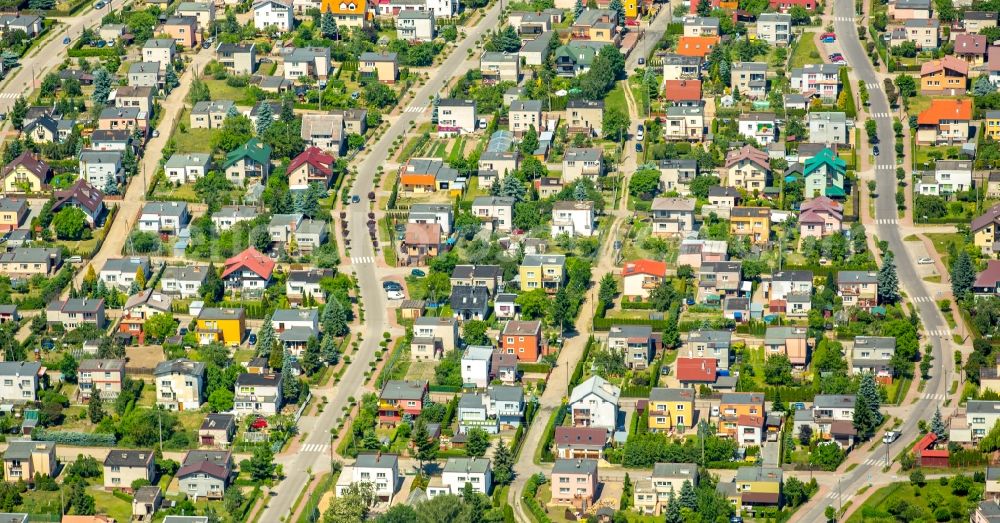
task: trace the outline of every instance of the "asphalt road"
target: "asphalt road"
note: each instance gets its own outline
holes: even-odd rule
[[[357,278],[365,314],[362,342],[356,354],[352,355],[351,366],[334,389],[334,393],[323,413],[311,427],[300,427],[300,432],[309,432],[303,446],[314,444],[330,445],[331,431],[351,396],[358,398],[367,390],[365,373],[377,350],[383,333],[389,331],[388,303],[377,268],[372,261],[341,266],[341,271],[353,271]],[[371,145],[368,155],[357,166],[358,174],[355,180],[352,194],[360,195],[363,202],[349,205],[348,213],[349,235],[351,247],[350,258],[356,260],[365,259],[372,260],[377,256],[365,225],[371,208],[366,195],[375,190],[374,177],[379,166],[384,164],[394,141],[409,129],[411,122],[429,119],[431,113],[428,106],[423,112],[402,112],[378,141]],[[411,106],[429,104],[429,98],[440,92],[442,86],[452,78],[462,75],[474,64],[478,65],[478,55],[467,61],[467,53],[486,31],[497,27],[500,11],[498,2],[485,15],[475,27],[467,30],[467,35],[436,70],[410,103]],[[310,469],[314,472],[330,469],[324,453],[315,452],[298,452],[284,468],[286,477],[273,491],[272,497],[260,520],[270,522],[288,515],[296,498],[307,487]],[[352,262],[346,256],[342,263]]]
[[[835,27],[845,57],[852,68],[851,80],[864,82],[869,85],[870,103],[869,113],[891,115],[876,118],[881,155],[875,158],[875,173],[879,190],[875,205],[876,210],[874,232],[880,240],[886,240],[895,258],[900,284],[910,298],[930,296],[917,272],[915,262],[906,252],[899,230],[895,197],[895,140],[892,115],[880,78],[876,74],[859,40],[854,20],[855,14],[853,0],[836,0],[834,7]],[[945,349],[951,350],[951,340],[935,336],[921,339],[921,345],[932,344],[935,363],[931,378],[919,400],[913,406],[911,415],[903,417],[901,429],[903,436],[892,445],[889,452],[891,460],[918,433],[917,424],[920,419],[929,419],[938,404],[936,400],[925,399],[926,395],[944,393],[947,385],[941,374],[944,367],[939,363],[951,360],[944,357]],[[841,496],[816,498],[796,514],[795,520],[807,522],[825,521],[824,511],[827,506],[838,508],[860,489],[882,475],[882,465],[863,464],[842,475],[838,486]],[[949,330],[934,300],[914,304],[926,331]],[[885,449],[880,447],[867,458],[885,458]],[[853,452],[865,452],[865,447],[859,445]],[[870,87],[877,84],[877,90]]]
[[[663,36],[672,16],[673,3],[665,3],[663,4],[656,4],[659,8],[656,15],[647,27],[639,29],[642,31],[642,37],[637,44],[636,49],[627,57],[625,70],[629,74],[639,66],[638,61],[639,57],[646,58]]]
[[[108,14],[108,6],[98,11],[87,6],[82,14],[71,17],[57,18],[61,23],[53,33],[44,36],[45,41],[41,46],[31,50],[22,58],[20,66],[14,70],[13,77],[5,79],[0,94],[0,113],[9,113],[18,95],[25,95],[33,89],[33,85],[39,85],[46,72],[58,66],[67,56],[67,50],[86,27],[97,27],[104,15]],[[114,7],[119,10],[124,3],[116,1]],[[63,44],[63,39],[67,36],[71,38],[70,44]]]

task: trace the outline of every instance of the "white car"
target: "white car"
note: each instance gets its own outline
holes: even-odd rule
[[[887,431],[883,437],[883,443],[888,444],[892,443],[899,438],[901,432],[897,431]]]
[[[405,296],[403,292],[399,290],[387,290],[387,298],[390,300],[402,300]]]
[[[927,257],[923,257],[918,260],[918,264],[933,264],[933,260],[931,258]]]

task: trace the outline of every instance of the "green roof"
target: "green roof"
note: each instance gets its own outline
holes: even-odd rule
[[[555,54],[556,58],[563,57],[568,57],[572,59],[574,63],[585,66],[589,66],[600,51],[596,46],[581,44],[571,42],[557,48]]]
[[[846,196],[846,193],[843,188],[835,186],[828,186],[825,191],[825,196],[833,198],[841,198]]]
[[[263,164],[270,161],[271,151],[271,147],[254,137],[247,141],[246,143],[235,150],[227,154],[226,161],[222,168],[225,169],[242,159],[248,157],[258,163]]]
[[[829,148],[824,148],[815,156],[807,160],[804,165],[803,174],[807,176],[823,165],[827,165],[829,168],[842,174],[846,172],[846,162],[838,156]]]

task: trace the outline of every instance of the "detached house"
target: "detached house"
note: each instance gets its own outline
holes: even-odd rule
[[[154,460],[154,452],[150,450],[136,450],[112,449],[105,458],[103,474],[105,490],[120,490],[132,492],[132,483],[141,479],[151,483],[156,477],[156,472]]]
[[[803,367],[808,363],[809,347],[806,329],[802,327],[776,326],[769,326],[766,331],[764,340],[765,356],[782,355],[786,356],[794,367]]]
[[[653,467],[652,474],[648,479],[644,478],[636,481],[633,497],[633,505],[637,511],[643,514],[659,516],[664,513],[671,498],[679,498],[681,490],[686,482],[694,488],[698,483],[698,465],[694,463],[656,463]]]
[[[4,166],[0,178],[2,182],[2,192],[7,193],[33,193],[40,192],[47,187],[51,173],[51,169],[47,163],[39,157],[34,155],[30,151],[26,151]]]
[[[916,136],[917,143],[921,145],[929,145],[945,143],[963,143],[969,140],[970,134],[970,124],[972,117],[972,101],[968,99],[933,99],[929,108],[919,113],[917,120],[918,128]]]
[[[851,352],[851,368],[853,374],[870,373],[874,375],[877,381],[884,384],[888,384],[892,382],[895,370],[892,361],[896,348],[896,339],[892,337],[862,336],[856,336]]]
[[[125,179],[125,174],[122,162],[122,153],[118,151],[105,151],[83,150],[80,155],[78,165],[80,179],[86,180],[91,186],[104,188],[110,185],[116,185]]]
[[[563,285],[565,278],[565,255],[525,255],[519,268],[520,285],[522,290],[544,289],[548,292],[555,293]]]
[[[652,234],[659,237],[684,235],[694,230],[694,217],[696,202],[695,198],[661,197],[655,197],[652,202],[650,208],[652,212]]]
[[[294,158],[288,166],[289,188],[293,190],[307,190],[311,184],[318,184],[324,189],[329,188],[333,180],[333,166],[336,159],[333,155],[326,154],[318,147],[310,147]]]
[[[620,352],[624,355],[626,367],[636,370],[643,370],[647,368],[656,351],[656,341],[653,336],[652,329],[649,325],[612,325],[608,334],[608,349]]]
[[[742,416],[751,416],[760,417],[764,416],[764,394],[754,392],[726,393],[722,395],[721,403],[719,409],[719,419],[718,434],[730,437],[735,437],[738,418]]]
[[[666,108],[663,127],[665,139],[669,141],[680,141],[699,142],[703,140],[705,135],[705,127],[704,108],[700,106],[672,106]]]
[[[620,388],[608,382],[599,376],[593,376],[574,388],[569,399],[569,406],[571,413],[572,427],[598,427],[603,428],[610,432],[616,431],[618,426]]]
[[[641,259],[625,263],[622,269],[623,289],[623,299],[648,299],[651,292],[666,278],[667,263],[648,259]]]
[[[970,230],[973,236],[974,244],[978,247],[985,256],[1000,251],[1000,204],[993,206],[984,213],[973,220],[970,225]]]
[[[562,234],[566,234],[571,237],[581,236],[588,237],[594,234],[594,224],[595,220],[594,203],[590,201],[558,201],[553,204],[552,213],[551,236],[556,237]]]
[[[324,151],[330,151],[333,155],[338,157],[344,154],[346,146],[343,115],[335,114],[307,114],[303,116],[300,132],[301,137],[306,144]]]
[[[764,146],[769,145],[777,139],[777,130],[776,119],[774,113],[750,113],[740,116],[737,121],[739,133],[743,136],[749,139],[754,139],[760,144]]]
[[[206,153],[192,153],[188,154],[174,153],[164,165],[165,173],[170,182],[179,184],[192,183],[205,176],[211,168],[211,155]]]
[[[175,359],[158,363],[154,371],[157,404],[171,410],[197,410],[201,405],[202,395],[206,364],[185,359]]]
[[[125,313],[119,325],[118,333],[127,334],[138,339],[140,345],[146,343],[144,325],[149,318],[156,314],[168,314],[172,312],[172,297],[151,289],[139,292],[129,297],[124,306]]]
[[[253,74],[256,69],[256,46],[254,43],[244,44],[239,44],[219,43],[216,47],[216,57],[218,62],[235,74],[240,75],[248,75]]]
[[[567,148],[563,157],[561,179],[565,183],[570,183],[579,178],[584,177],[596,182],[597,178],[604,173],[603,156],[603,149],[599,148]]]
[[[682,355],[692,359],[708,358],[716,360],[716,369],[728,370],[730,365],[732,332],[728,331],[699,329],[688,333],[685,344],[680,353]]]
[[[243,291],[249,291],[260,292],[270,284],[275,262],[252,247],[248,247],[246,250],[226,260],[221,277],[227,287]]]
[[[221,499],[234,473],[231,451],[193,450],[189,451],[176,475],[179,481],[180,491],[189,496],[197,498]]]
[[[480,58],[480,70],[485,84],[494,84],[505,81],[518,82],[520,78],[520,59],[517,53],[512,54],[503,52],[484,52]]]
[[[335,488],[337,495],[341,496],[346,489],[352,484],[362,482],[373,484],[376,496],[381,502],[391,503],[401,478],[399,470],[399,457],[394,454],[385,454],[380,453],[367,453],[358,455],[354,465],[345,467],[342,472]]]
[[[568,126],[568,130],[570,134],[582,133],[594,136],[600,136],[604,110],[604,102],[588,100],[575,99],[568,101],[565,112],[565,119]]]
[[[78,298],[69,298],[65,300],[56,299],[50,302],[46,309],[46,319],[50,325],[60,324],[67,330],[73,330],[84,324],[90,324],[102,330],[105,326],[105,304],[104,299]]]
[[[833,234],[839,234],[843,228],[843,205],[827,197],[819,197],[806,200],[800,205],[799,224],[800,236],[804,238],[810,236],[820,238]]]
[[[254,137],[244,144],[228,154],[222,167],[228,179],[238,186],[243,186],[251,178],[258,178],[261,183],[265,182],[271,171],[271,146]]]
[[[757,20],[757,37],[771,45],[778,46],[787,46],[791,43],[792,37],[792,22],[790,14],[786,14],[767,12],[760,15]]]
[[[765,244],[769,242],[770,230],[770,209],[761,207],[737,207],[731,210],[730,223],[730,234],[734,236],[747,236],[754,244]]]
[[[857,307],[868,312],[877,305],[878,274],[874,272],[858,271],[839,271],[837,275],[837,286],[838,294],[843,300],[843,308]]]
[[[165,294],[178,295],[184,298],[192,298],[198,295],[199,289],[204,282],[207,276],[208,267],[203,265],[196,265],[192,266],[169,266],[165,268],[160,278],[161,289]]]
[[[608,432],[604,428],[596,427],[580,427],[558,426],[555,430],[554,444],[556,457],[564,459],[601,459],[603,455],[603,450],[608,440]]]
[[[530,321],[510,320],[503,328],[500,338],[500,351],[516,357],[518,361],[531,362],[536,362],[543,352],[543,340],[541,336],[541,322],[537,320]]]
[[[695,394],[694,390],[686,388],[665,388],[655,387],[650,391],[649,402],[648,427],[651,432],[670,432],[675,431],[682,432],[694,426],[694,400]]]
[[[279,32],[286,32],[290,31],[294,28],[295,22],[293,10],[291,2],[286,3],[279,0],[260,0],[252,4],[254,27],[260,30],[264,30],[270,27]]]
[[[440,99],[438,102],[438,126],[437,128],[439,136],[445,135],[466,134],[474,132],[476,130],[478,122],[475,101],[470,99]]]
[[[735,92],[738,92],[741,97],[746,97],[750,99],[761,99],[767,96],[767,64],[763,62],[737,62],[732,64],[731,77],[732,86]]]
[[[424,400],[428,392],[428,385],[426,381],[407,381],[389,380],[382,389],[379,400],[378,419],[380,424],[396,425],[401,422],[405,414],[409,414],[412,418],[416,418],[421,413]]]
[[[748,192],[761,192],[768,186],[771,172],[769,157],[767,153],[748,145],[746,145],[739,149],[730,151],[727,155],[725,165],[728,185],[744,189]]]
[[[946,54],[942,59],[925,62],[921,65],[920,74],[920,88],[921,94],[933,96],[956,96],[965,94],[968,80],[969,64],[960,58]]]
[[[265,416],[272,416],[277,414],[281,411],[282,401],[282,376],[280,372],[259,374],[253,373],[243,373],[238,376],[235,383],[233,412],[238,416],[244,416],[254,414]]]
[[[816,96],[825,101],[833,102],[838,98],[841,86],[840,74],[841,65],[835,64],[807,64],[800,68],[792,68],[791,73],[791,87],[807,98]]]
[[[147,202],[142,211],[139,218],[139,231],[150,232],[162,234],[166,233],[175,234],[187,226],[190,216],[186,202]]]
[[[0,362],[0,400],[6,403],[22,404],[26,402],[33,402],[37,400],[37,392],[40,382],[45,375],[47,369],[38,362],[11,361]]]
[[[284,58],[284,79],[293,82],[307,78],[313,78],[321,81],[326,80],[331,73],[332,66],[330,56],[330,49],[326,47],[307,47],[303,48],[296,48]]]
[[[595,502],[598,489],[598,461],[590,459],[557,459],[553,466],[551,475],[552,493],[552,500],[554,504],[574,506],[581,510],[585,510]]]

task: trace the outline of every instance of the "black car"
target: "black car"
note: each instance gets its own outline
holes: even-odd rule
[[[643,151],[643,147],[641,143],[637,143],[636,142],[635,147],[636,152],[641,152]]]
[[[869,140],[869,143],[874,145],[880,143],[880,141],[877,135],[876,136],[872,136]]]
[[[876,144],[873,148],[873,155],[877,157],[880,153],[879,147]]]

